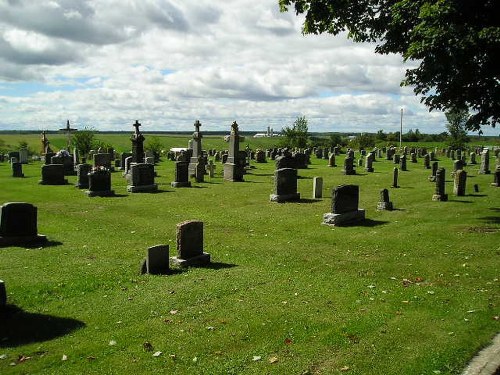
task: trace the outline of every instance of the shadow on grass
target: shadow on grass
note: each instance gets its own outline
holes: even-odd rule
[[[237,267],[237,265],[236,264],[232,264],[219,262],[211,262],[211,263],[203,265],[194,265],[189,267],[196,268],[200,268],[216,270]]]
[[[477,218],[482,221],[483,221],[488,224],[500,224],[500,216],[485,216],[487,217],[483,217]]]
[[[489,210],[497,212],[500,212],[500,208],[496,207],[490,207]]]
[[[274,176],[274,174],[272,173],[251,173],[251,175],[258,176]]]
[[[47,242],[43,243],[38,243],[26,244],[28,245],[22,247],[26,248],[33,249],[47,248],[52,247],[56,247],[62,245],[63,245],[63,243],[59,241],[48,240]]]
[[[473,203],[473,201],[465,200],[449,200],[449,202],[456,203],[463,203],[468,204]]]
[[[297,176],[297,179],[311,179],[314,177],[306,176]]]
[[[338,226],[341,227],[373,227],[391,223],[389,221],[385,221],[369,219],[365,219],[364,221],[360,222],[348,223],[340,225]]]
[[[488,195],[484,194],[469,194],[466,196],[473,197],[485,197]]]
[[[0,348],[15,347],[32,343],[50,340],[70,333],[79,328],[85,327],[84,322],[69,318],[64,318],[48,315],[27,312],[13,305],[7,305],[4,310],[0,312],[0,320],[2,323],[0,326]]]
[[[302,198],[299,200],[295,202],[298,203],[304,203],[308,204],[313,203],[320,202],[323,200],[321,199],[314,199],[306,198]],[[291,203],[293,203],[292,201]]]

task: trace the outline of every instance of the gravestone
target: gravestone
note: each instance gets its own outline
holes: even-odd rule
[[[411,162],[412,163],[416,163],[418,162],[417,158],[417,154],[413,152],[410,154]]]
[[[255,159],[257,163],[266,163],[266,155],[264,151],[262,150],[257,150],[255,154]]]
[[[321,177],[314,177],[313,180],[313,199],[320,199],[322,198],[323,184],[323,178]]]
[[[323,159],[324,159],[328,160],[329,156],[329,150],[328,148],[324,148],[323,151]]]
[[[29,156],[28,149],[24,148],[21,148],[19,151],[19,162],[23,164],[28,164],[28,158]]]
[[[5,308],[7,301],[7,294],[5,284],[3,280],[0,280],[0,312]]]
[[[490,174],[491,172],[489,168],[489,149],[486,148],[482,150],[481,156],[481,163],[480,168],[478,172],[478,174]]]
[[[401,171],[407,171],[407,159],[406,154],[403,154],[400,159],[400,167]]]
[[[213,161],[214,160],[209,160],[208,165],[207,163],[206,169],[210,178],[213,178],[215,176],[215,172],[216,166]]]
[[[154,167],[155,162],[155,158],[153,157],[145,157],[145,163],[148,164],[153,165]]]
[[[202,135],[200,129],[201,124],[199,120],[196,120],[194,124],[195,130],[192,136],[191,143],[191,147],[188,147],[192,150],[192,154],[190,158],[189,169],[189,177],[195,177],[197,164],[200,162],[199,157],[202,156]]]
[[[434,182],[435,182],[437,169],[438,169],[438,162],[433,162],[432,165],[432,169],[431,176],[428,177],[429,181]]]
[[[367,155],[365,159],[365,171],[370,172],[374,172],[373,163],[373,154],[371,153]]]
[[[229,153],[226,161],[224,165],[224,180],[228,181],[239,182],[243,181],[244,167],[244,163],[242,166],[239,157],[239,143],[240,139],[238,125],[235,120],[231,126],[231,131],[229,139]]]
[[[120,159],[121,160],[120,165],[120,170],[125,170],[126,160],[127,158],[132,156],[132,153],[126,152],[125,152],[121,154]]]
[[[359,203],[359,185],[341,185],[332,190],[332,212],[323,214],[323,224],[334,226],[339,225],[351,224],[365,220],[365,210],[358,207]]]
[[[51,164],[52,157],[56,156],[55,155],[55,153],[51,152],[47,152],[44,156],[44,164],[49,165],[47,164]]]
[[[473,152],[471,152],[470,155],[470,164],[476,164],[476,154]]]
[[[299,152],[294,152],[292,155],[293,161],[294,159],[294,164],[296,169],[307,169],[309,160],[307,155],[305,153]]]
[[[155,176],[154,165],[145,163],[132,163],[129,173],[127,175],[128,186],[127,187],[127,191],[132,193],[143,192],[156,192],[158,189],[158,185],[154,182]]]
[[[436,184],[435,193],[432,198],[433,201],[446,201],[448,200],[448,196],[445,192],[445,169],[443,168],[439,168],[436,173]]]
[[[382,189],[380,192],[380,200],[377,205],[377,209],[380,210],[385,210],[392,211],[393,209],[393,204],[390,200],[389,197],[389,193],[388,189]]]
[[[137,163],[144,163],[144,143],[145,137],[141,133],[139,129],[141,125],[137,119],[133,126],[135,127],[135,131],[131,138],[132,146],[132,162]]]
[[[64,164],[50,164],[41,166],[41,179],[38,184],[47,185],[64,185],[68,183],[67,179],[65,179],[64,168]]]
[[[12,151],[8,153],[8,160],[11,161],[12,161],[12,158],[15,158],[15,161],[18,162],[19,162],[20,158],[19,151]]]
[[[195,165],[194,175],[196,183],[200,183],[204,182],[204,176],[206,171],[205,162],[202,156],[198,156],[198,161]]]
[[[189,180],[189,176],[188,169],[189,163],[187,162],[181,161],[177,161],[175,164],[175,181],[171,182],[171,186],[174,187],[191,187],[191,183]]]
[[[466,187],[467,173],[466,171],[462,170],[458,170],[455,172],[454,181],[454,195],[459,196],[465,196]]]
[[[430,164],[431,158],[430,160],[430,156],[429,154],[425,154],[424,157],[424,167],[425,169],[429,169],[431,168]]]
[[[497,165],[494,174],[494,179],[493,183],[490,184],[495,187],[500,187],[500,165]]]
[[[393,172],[393,181],[392,186],[393,188],[397,188],[399,187],[398,183],[399,175],[399,171],[397,167],[394,167]]]
[[[130,168],[132,164],[133,160],[133,157],[131,156],[127,156],[129,157],[125,158],[124,172],[123,175],[124,176],[128,175],[130,172]]]
[[[451,176],[454,177],[456,172],[459,170],[463,170],[464,166],[464,162],[463,164],[462,160],[454,160],[453,165],[453,169],[451,173]]]
[[[184,267],[210,264],[210,254],[203,252],[203,222],[192,220],[191,221],[187,221],[177,224],[177,234],[176,238],[177,246],[177,256],[171,258],[172,263]]]
[[[99,167],[101,166],[109,170],[112,170],[112,155],[108,153],[97,153],[93,155],[93,163],[94,167]]]
[[[15,162],[11,164],[12,173],[12,177],[20,178],[24,177],[23,171],[22,168],[22,163],[18,162]]]
[[[274,178],[274,193],[270,195],[270,201],[275,202],[279,202],[296,201],[300,199],[300,195],[297,191],[297,170],[293,168],[283,168],[275,171]]]
[[[295,160],[288,151],[289,150],[285,150],[282,156],[279,156],[275,158],[276,169],[291,168],[295,168],[296,170],[296,165]]]
[[[98,170],[93,170],[88,174],[89,182],[89,187],[86,193],[89,197],[93,197],[98,196],[103,197],[114,196],[114,192],[111,188],[111,172],[106,169],[96,169]]]
[[[75,185],[75,187],[76,187],[80,189],[88,189],[89,187],[89,179],[88,174],[90,173],[91,169],[91,165],[87,164],[79,164],[76,166],[77,174],[77,181]]]
[[[395,164],[399,164],[400,162],[400,158],[402,157],[398,154],[394,154],[393,159],[393,163]]]
[[[0,206],[0,247],[13,246],[23,246],[47,242],[46,236],[38,234],[37,223],[37,207],[29,203],[21,202],[8,202]]]
[[[346,157],[344,160],[344,166],[342,172],[345,175],[355,175],[356,173],[356,172],[354,168],[354,159],[351,157]]]
[[[154,245],[156,246],[149,247],[147,251],[147,255],[143,262],[141,266],[141,274],[152,274],[154,275],[167,274],[170,272],[169,263],[169,245]]]

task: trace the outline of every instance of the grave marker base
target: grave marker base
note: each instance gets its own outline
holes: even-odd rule
[[[432,196],[432,200],[435,201],[448,201],[448,194],[438,195],[440,194],[435,194]]]
[[[107,191],[86,191],[85,193],[90,197],[100,196],[101,197],[107,197],[114,196],[115,194],[114,190],[111,190]]]
[[[280,203],[290,201],[296,201],[300,200],[300,193],[293,193],[291,194],[280,194],[282,195],[272,194],[270,196],[270,201],[272,202],[276,202]]]
[[[16,236],[0,237],[0,247],[19,246],[34,245],[39,244],[43,244],[47,242],[47,239],[45,235],[37,235],[35,236]]]
[[[127,187],[127,191],[132,193],[141,192],[154,192],[158,191],[158,186],[157,184],[154,184],[150,185],[136,185],[138,186],[128,185]]]
[[[377,206],[377,210],[387,210],[392,211],[393,209],[393,203],[391,202],[378,202]]]
[[[365,209],[359,209],[356,211],[352,211],[344,213],[339,214],[329,213],[325,213],[323,216],[323,224],[333,226],[338,226],[360,222],[365,220]]]
[[[198,266],[205,265],[210,263],[210,254],[208,253],[203,252],[202,254],[188,259],[182,259],[178,257],[171,257],[170,259],[172,263],[181,267]]]
[[[191,187],[191,183],[190,181],[184,182],[177,182],[173,181],[175,182],[171,182],[171,186],[175,188],[178,187]]]

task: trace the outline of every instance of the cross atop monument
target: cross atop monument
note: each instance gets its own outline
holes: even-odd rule
[[[141,125],[138,121],[137,119],[136,121],[133,125],[135,128],[135,134],[140,134],[139,128]]]
[[[69,120],[67,120],[67,123],[65,128],[59,129],[59,131],[62,131],[66,133],[68,138],[67,143],[67,150],[69,151],[71,143],[71,133],[76,131],[79,129],[73,128],[72,127],[71,129]]]
[[[196,120],[194,124],[195,128],[195,130],[197,133],[201,130],[200,129],[201,124],[199,120]]]

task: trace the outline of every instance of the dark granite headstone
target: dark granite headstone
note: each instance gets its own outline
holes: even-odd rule
[[[0,206],[0,246],[12,246],[36,243],[42,243],[47,241],[46,237],[42,235],[38,235],[37,226],[37,208],[33,205],[29,203],[19,202],[9,202]]]
[[[172,258],[172,262],[181,266],[202,265],[210,263],[210,254],[203,252],[203,222],[193,220],[184,222],[177,224],[177,234],[176,238],[177,244],[177,256]]]

